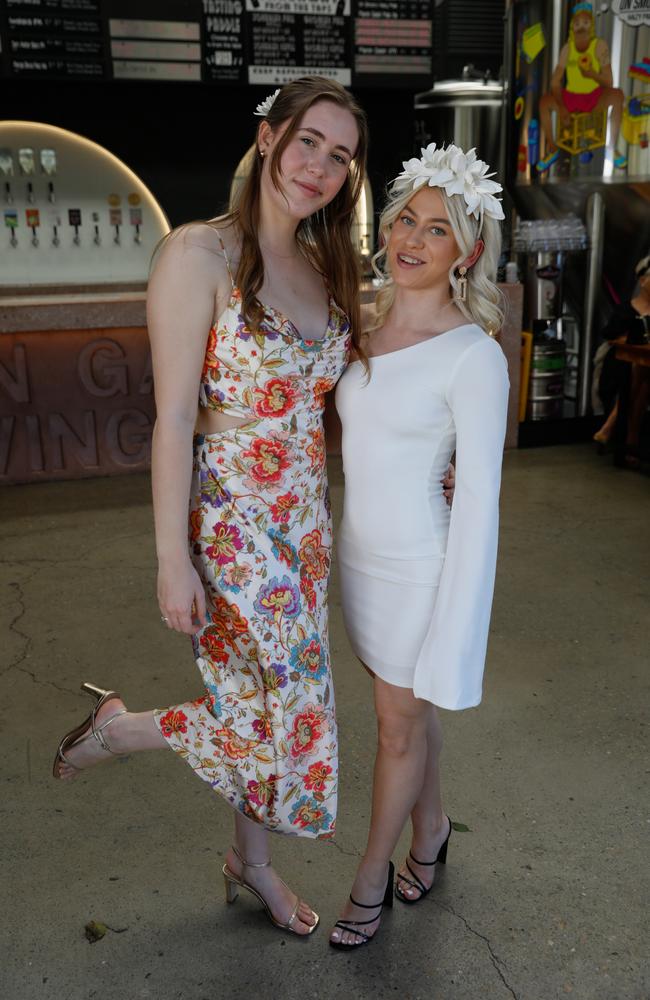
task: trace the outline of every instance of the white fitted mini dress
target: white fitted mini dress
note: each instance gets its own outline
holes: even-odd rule
[[[343,426],[344,510],[337,543],[344,618],[353,649],[359,658],[385,682],[414,690],[415,695],[447,709],[463,709],[480,703],[496,563],[500,480],[509,385],[505,358],[499,345],[475,324],[460,326],[412,346],[370,359],[370,378],[359,361],[350,364],[337,384],[336,404]],[[454,450],[456,454],[456,486],[451,512],[446,502],[441,482]]]

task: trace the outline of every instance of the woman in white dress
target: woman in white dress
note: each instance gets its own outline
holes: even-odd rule
[[[445,863],[451,825],[441,803],[439,772],[441,733],[435,706],[457,710],[480,703],[497,550],[498,502],[508,391],[507,367],[502,350],[490,335],[501,327],[500,295],[493,281],[500,250],[501,186],[487,178],[488,166],[454,146],[439,150],[432,143],[419,159],[409,160],[393,185],[380,224],[381,249],[376,257],[386,278],[366,326],[369,372],[361,359],[351,363],[337,386],[336,401],[343,428],[344,512],[338,540],[343,610],[353,650],[373,676],[378,735],[371,822],[367,846],[341,917],[331,932],[330,944],[341,949],[368,944],[379,926],[382,906],[393,903],[393,868],[391,856],[409,816],[413,825],[410,853],[397,875],[394,894],[404,903],[417,903],[431,890],[436,863]],[[457,469],[453,509],[449,509],[441,482],[454,451]]]

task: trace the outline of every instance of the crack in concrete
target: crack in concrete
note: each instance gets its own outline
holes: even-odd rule
[[[357,858],[359,858],[363,855],[358,851],[350,851],[346,850],[335,840],[329,841],[329,846],[333,847],[340,853],[346,856]]]
[[[518,996],[514,990],[507,981],[500,967],[502,965],[507,968],[506,964],[496,954],[488,937],[473,928],[466,919],[452,907],[437,900],[433,899],[434,904],[440,908],[449,912],[462,922],[470,933],[482,940],[487,946],[492,965],[500,978],[504,986],[515,1000],[519,1000]]]
[[[17,635],[24,643],[23,647],[17,658],[11,663],[7,669],[11,669],[19,665],[29,654],[32,644],[31,638],[17,626],[26,613],[25,596],[21,584],[16,581],[11,581],[8,585],[16,594],[15,600],[18,605],[18,612],[10,622],[7,630]],[[30,578],[25,582],[29,582]]]
[[[16,669],[28,675],[36,685],[51,686],[64,693],[71,694],[82,699],[83,695],[79,692],[60,685],[53,681],[47,680],[41,680],[31,671],[24,667],[14,664],[5,672],[9,672],[9,670]]]

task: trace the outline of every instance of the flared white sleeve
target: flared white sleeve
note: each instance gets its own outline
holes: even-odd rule
[[[444,564],[430,624],[416,663],[413,688],[415,696],[447,709],[459,710],[480,704],[489,625],[495,578],[499,513],[498,506],[509,387],[506,361],[500,346],[486,335],[484,340],[476,342],[461,355],[450,375],[446,395],[456,429],[456,481]]]

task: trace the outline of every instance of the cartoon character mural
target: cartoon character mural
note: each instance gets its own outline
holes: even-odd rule
[[[536,171],[544,174],[559,158],[561,148],[572,154],[588,155],[589,150],[605,146],[608,114],[611,108],[611,154],[615,168],[624,169],[628,159],[617,147],[625,100],[623,90],[614,86],[608,44],[596,35],[593,8],[590,2],[578,2],[572,8],[568,39],[562,48],[551,78],[549,92],[541,96],[539,103],[540,126],[545,140],[544,156],[536,162]],[[553,131],[552,111],[557,112],[557,135]]]

